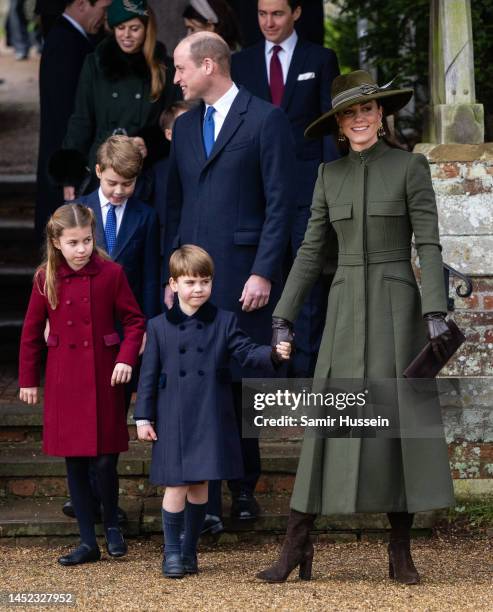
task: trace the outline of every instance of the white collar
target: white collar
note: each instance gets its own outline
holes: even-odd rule
[[[267,55],[272,51],[273,47],[277,45],[281,47],[283,51],[287,52],[288,54],[293,52],[296,45],[298,39],[298,35],[294,29],[290,36],[280,43],[274,43],[265,39],[265,50]]]
[[[88,35],[79,22],[78,22],[72,17],[66,13],[64,12],[62,16],[73,25],[73,27],[79,31],[86,39],[88,39]]]
[[[235,83],[233,83],[229,90],[220,98],[212,105],[205,104],[206,113],[209,106],[213,106],[217,113],[223,116],[227,115],[239,90]]]

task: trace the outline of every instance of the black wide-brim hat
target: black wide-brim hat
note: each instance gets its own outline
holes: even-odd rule
[[[334,115],[355,104],[361,104],[373,99],[378,100],[384,111],[385,115],[391,115],[405,106],[412,97],[414,91],[410,88],[398,89],[390,89],[392,82],[379,87],[372,76],[367,71],[358,70],[347,74],[337,76],[333,81],[331,90],[332,102],[332,109],[310,124],[305,131],[305,137],[315,138],[337,131],[337,122]]]

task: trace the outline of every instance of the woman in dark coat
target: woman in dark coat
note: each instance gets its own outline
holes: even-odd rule
[[[326,322],[314,378],[376,380],[402,378],[403,372],[427,342],[426,331],[437,351],[448,330],[444,318],[447,310],[435,198],[428,165],[425,157],[390,147],[384,139],[383,113],[392,114],[405,105],[412,96],[412,90],[392,90],[378,87],[367,72],[357,71],[334,79],[332,90],[333,109],[308,127],[306,136],[318,136],[339,129],[339,140],[349,144],[348,156],[320,167],[313,199],[310,222],[280,300],[274,312],[279,327],[287,329],[295,319],[310,288],[324,266],[328,242],[337,239],[339,244],[338,267],[330,291]],[[390,576],[403,583],[414,584],[420,579],[410,555],[410,531],[414,513],[452,505],[454,500],[445,439],[342,438],[336,439],[305,437],[292,498],[288,530],[280,561],[257,577],[270,582],[284,581],[293,568],[300,564],[300,576],[310,578],[313,549],[307,536],[317,513],[386,512],[392,527],[389,548]],[[413,233],[421,268],[421,296],[411,267],[411,241]],[[398,393],[392,401],[402,424],[409,414],[408,405]],[[433,408],[440,419],[437,401]]]
[[[108,26],[112,29],[112,35],[102,41],[95,51],[87,57],[81,72],[74,110],[69,122],[63,145],[63,151],[52,160],[52,172],[54,177],[64,183],[64,196],[66,201],[75,197],[74,183],[69,181],[75,175],[80,175],[79,167],[87,166],[94,172],[96,152],[101,143],[114,133],[125,133],[129,136],[139,138],[138,143],[143,149],[146,165],[150,165],[167,153],[168,145],[159,127],[160,114],[179,94],[173,83],[173,64],[166,55],[164,46],[156,40],[156,27],[154,15],[145,0],[126,1],[114,0],[107,11]],[[74,166],[67,167],[67,149],[78,152],[73,159]],[[95,175],[89,187],[95,187]]]

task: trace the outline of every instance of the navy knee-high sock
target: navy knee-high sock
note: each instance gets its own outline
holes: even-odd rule
[[[165,550],[165,554],[181,554],[181,546],[180,535],[183,530],[184,518],[184,511],[173,513],[162,509],[162,518]]]
[[[97,547],[95,531],[95,523],[94,510],[92,498],[92,492],[89,475],[89,468],[90,462],[89,458],[83,457],[66,457],[67,477],[69,490],[80,531],[81,542],[93,548]]]
[[[100,455],[93,459],[93,464],[96,474],[99,492],[103,509],[103,521],[105,529],[112,527],[118,527],[118,517],[117,513],[118,505],[118,477],[117,468],[118,454],[107,454]]]
[[[198,542],[203,526],[207,507],[207,502],[203,504],[196,504],[190,503],[187,499],[185,509],[185,533],[182,548],[182,552],[183,556],[194,557],[196,554]]]

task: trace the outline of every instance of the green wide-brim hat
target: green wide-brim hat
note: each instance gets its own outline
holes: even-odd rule
[[[337,131],[337,123],[335,114],[355,104],[363,103],[373,99],[378,100],[387,115],[391,115],[405,106],[412,97],[414,91],[410,88],[400,89],[390,89],[392,82],[379,87],[372,76],[367,71],[358,70],[347,74],[337,76],[333,81],[331,90],[332,102],[332,109],[310,124],[305,131],[305,137],[315,138]]]
[[[113,0],[107,10],[107,21],[110,28],[113,28],[120,24],[135,18],[138,17],[148,17],[149,13],[148,11],[147,0]]]

